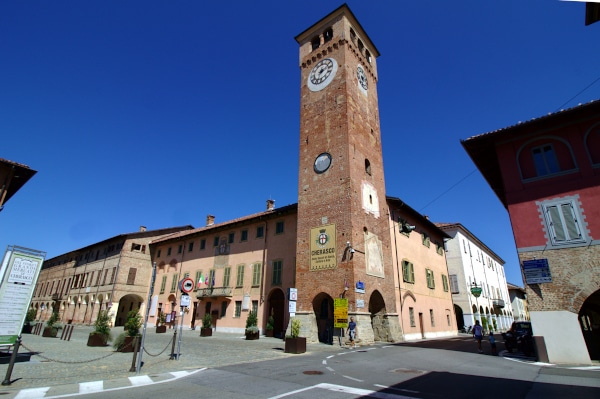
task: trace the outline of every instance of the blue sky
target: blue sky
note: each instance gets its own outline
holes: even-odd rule
[[[5,1],[0,4],[0,157],[30,166],[39,172],[8,202],[0,215],[0,249],[13,244],[47,252],[49,258],[119,234],[137,231],[141,224],[153,229],[183,225],[203,226],[207,214],[215,214],[217,223],[264,210],[266,199],[274,199],[279,207],[297,202],[300,78],[295,36],[343,3],[329,0],[277,1],[86,1]],[[460,145],[460,140],[600,98],[600,81],[583,90],[600,77],[600,23],[584,27],[584,4],[552,0],[454,1],[348,0],[348,4],[380,52],[378,88],[387,195],[398,197],[436,222],[460,222],[505,260],[508,281],[523,285],[508,214]]]

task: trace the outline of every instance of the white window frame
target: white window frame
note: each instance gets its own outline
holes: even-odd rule
[[[580,211],[575,199],[571,198],[564,198],[540,203],[541,209],[546,226],[549,240],[551,245],[556,246],[584,243],[587,241]]]

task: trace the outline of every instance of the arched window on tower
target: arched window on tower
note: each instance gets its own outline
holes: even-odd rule
[[[371,63],[372,60],[370,52],[367,50],[365,50],[365,56],[366,58],[368,63]]]
[[[358,40],[358,48],[360,53],[362,54],[364,49],[364,45],[362,41],[359,38]]]
[[[356,35],[355,31],[351,28],[350,31],[350,37],[352,42],[355,43],[356,43]]]
[[[371,175],[371,165],[369,160],[367,159],[365,159],[365,172],[369,175]]]
[[[331,40],[332,40],[333,36],[333,32],[332,28],[328,28],[323,34],[325,43]]]
[[[311,45],[312,51],[316,50],[320,45],[320,39],[317,35],[317,37],[314,37],[311,41]]]

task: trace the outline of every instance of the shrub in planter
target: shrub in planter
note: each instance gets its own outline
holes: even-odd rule
[[[58,324],[57,325],[58,318],[58,314],[57,312],[53,312],[50,317],[47,321],[46,323],[46,327],[44,328],[42,336],[45,337],[56,337],[59,329],[62,329],[62,325]]]
[[[264,334],[268,337],[273,337],[274,323],[274,317],[271,315],[268,320],[266,327],[266,334]]]
[[[200,336],[206,337],[207,336],[212,336],[212,317],[210,313],[206,313],[203,317],[202,322],[201,332]]]
[[[245,335],[247,340],[254,340],[259,339],[259,330],[257,326],[257,312],[255,311],[250,311],[247,318],[246,323]]]
[[[22,333],[26,333],[30,334],[32,330],[32,326],[31,324],[35,319],[37,313],[36,309],[31,308],[27,311],[26,315],[25,322],[22,329]]]
[[[128,313],[127,318],[125,325],[125,331],[118,336],[113,342],[113,346],[117,351],[124,352],[132,352],[135,350],[136,342],[136,338],[140,335],[139,331],[142,325],[142,320],[141,316],[137,310],[133,310]]]
[[[89,336],[87,346],[106,346],[107,344],[112,338],[110,327],[110,317],[107,310],[101,310],[98,314],[97,318],[94,324],[94,331],[91,332]]]
[[[285,343],[285,347],[284,352],[287,353],[298,354],[306,352],[306,337],[299,337],[301,324],[300,320],[296,318],[291,318],[291,336],[286,336]]]
[[[165,333],[166,331],[166,315],[164,312],[160,312],[158,317],[156,329],[156,333]]]

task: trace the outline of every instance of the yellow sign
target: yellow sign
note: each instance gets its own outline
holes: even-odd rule
[[[337,268],[336,249],[336,228],[334,224],[326,225],[311,229],[310,234],[310,270],[318,270],[333,269]]]
[[[334,298],[334,328],[348,328],[348,298]]]

